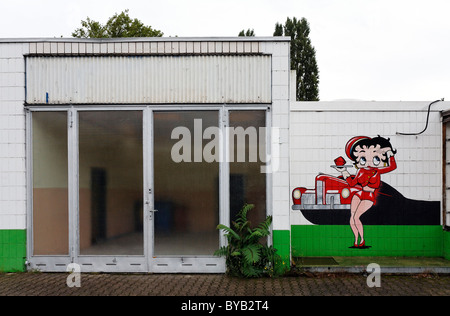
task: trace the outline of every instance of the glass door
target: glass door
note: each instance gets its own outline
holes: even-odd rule
[[[144,166],[143,155],[144,151],[143,128],[143,111],[129,111],[109,110],[107,111],[78,111],[78,248],[82,271],[90,270],[117,271],[145,271],[147,267],[145,261],[143,201],[144,191]]]
[[[174,272],[179,271],[214,272],[218,269],[223,269],[218,263],[221,259],[213,256],[214,252],[219,248],[219,238],[220,232],[216,229],[219,223],[220,205],[220,152],[219,111],[153,111],[153,172],[154,234],[153,255],[155,271],[167,271]]]

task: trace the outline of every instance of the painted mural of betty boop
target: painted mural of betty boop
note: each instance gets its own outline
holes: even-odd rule
[[[353,194],[351,201],[351,210],[350,225],[355,238],[354,247],[360,248],[365,247],[364,233],[363,224],[359,218],[375,204],[377,195],[381,181],[381,174],[393,171],[397,166],[394,156],[397,151],[393,149],[389,140],[379,136],[372,138],[364,136],[358,136],[350,139],[347,143],[345,148],[347,156],[353,161],[357,171],[355,177],[351,176],[346,167],[335,167],[335,169],[341,172],[343,177],[350,186],[358,189]],[[361,238],[359,244],[357,237]]]

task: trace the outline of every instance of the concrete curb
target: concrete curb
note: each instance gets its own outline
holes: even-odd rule
[[[386,267],[380,266],[380,273],[397,274],[450,274],[450,267]],[[358,274],[367,273],[367,266],[355,266],[353,267],[304,267],[298,268],[301,272],[320,273],[354,273]]]

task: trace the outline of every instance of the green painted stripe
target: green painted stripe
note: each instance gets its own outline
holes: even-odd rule
[[[444,241],[442,227],[438,225],[428,226],[372,226],[368,225],[364,226],[364,235],[368,249],[354,249],[350,248],[354,241],[353,234],[349,226],[343,225],[294,225],[291,227],[292,237],[292,256],[404,256],[443,257]]]
[[[26,249],[26,230],[0,230],[0,272],[20,272],[25,271]]]
[[[444,257],[448,260],[450,260],[450,231],[445,231],[443,232],[444,246]]]
[[[277,253],[281,256],[282,260],[281,264],[286,267],[287,270],[290,266],[290,231],[288,230],[273,230],[272,234],[273,236],[273,246],[276,250],[277,248]]]
[[[353,235],[349,226],[331,225],[293,225],[290,230],[273,230],[273,245],[288,265],[292,245],[292,256],[403,256],[444,257],[450,261],[450,232],[443,231],[441,226],[364,226],[366,243],[372,248],[366,249],[349,249],[353,242]],[[26,230],[0,230],[0,272],[18,272],[25,271],[26,249]]]

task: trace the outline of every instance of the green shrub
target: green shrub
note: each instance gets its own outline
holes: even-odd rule
[[[224,231],[228,244],[217,250],[214,255],[226,258],[227,273],[234,276],[249,278],[255,277],[279,275],[283,273],[282,265],[276,264],[282,261],[276,249],[261,243],[261,239],[270,235],[270,226],[273,218],[269,216],[255,228],[252,228],[247,216],[248,212],[253,209],[254,204],[245,204],[238,214],[235,222],[232,221],[233,229],[224,225],[220,224],[216,227]]]

